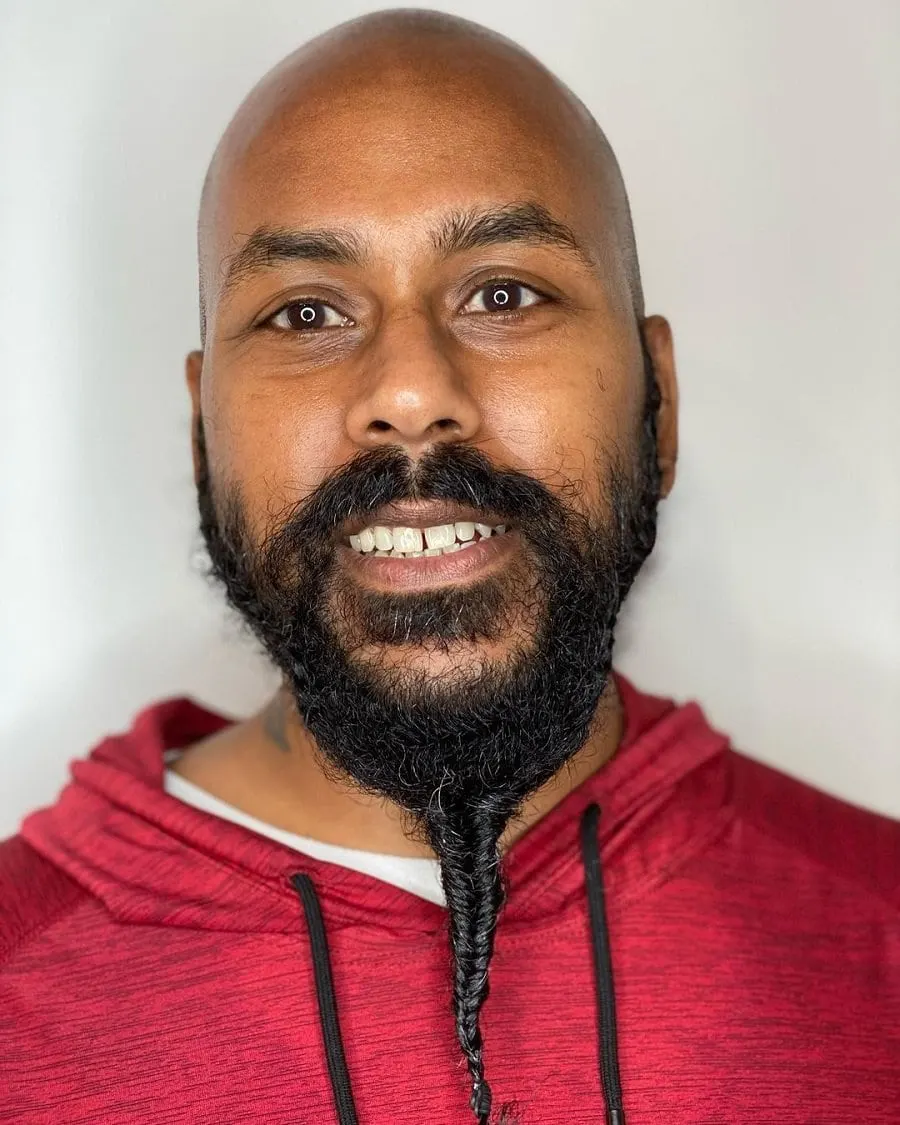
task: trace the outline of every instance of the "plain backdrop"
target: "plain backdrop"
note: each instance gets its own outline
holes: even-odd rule
[[[663,509],[660,544],[623,617],[617,664],[641,686],[682,699],[697,698],[741,750],[857,803],[900,816],[900,330],[900,112],[900,6],[896,0],[517,0],[444,6],[512,36],[553,68],[591,106],[618,152],[632,201],[648,306],[673,323],[682,390],[682,454],[677,489]],[[371,6],[298,0],[8,0],[0,5],[0,515],[2,521],[0,687],[0,835],[12,832],[25,812],[54,798],[75,759],[153,700],[184,693],[235,716],[251,713],[275,679],[199,573],[183,356],[198,340],[194,223],[201,181],[215,142],[241,98],[264,71],[305,39]]]

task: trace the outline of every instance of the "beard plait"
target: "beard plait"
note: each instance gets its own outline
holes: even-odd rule
[[[441,859],[441,877],[448,910],[453,979],[453,1006],[457,1038],[466,1060],[472,1084],[470,1106],[480,1125],[487,1125],[491,1119],[492,1091],[485,1076],[484,1047],[480,1026],[481,1011],[490,993],[489,972],[499,914],[505,898],[499,844],[504,828],[516,810],[516,803],[507,796],[483,796],[476,804],[462,803],[445,807],[435,800],[425,817],[425,826],[431,845]],[[514,1125],[514,1106],[503,1106],[497,1122]]]

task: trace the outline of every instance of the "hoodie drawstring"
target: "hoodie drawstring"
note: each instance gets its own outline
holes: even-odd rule
[[[327,939],[320,907],[313,882],[308,875],[299,873],[291,876],[291,882],[301,899],[306,919],[312,955],[318,1006],[326,1054],[326,1058],[339,1125],[359,1125],[338,1020]]]
[[[590,804],[581,819],[581,850],[586,879],[600,1038],[599,1045],[601,1080],[606,1109],[606,1125],[626,1125],[622,1101],[618,1056],[614,992],[598,839],[599,805]],[[297,873],[289,879],[300,897],[306,919],[312,956],[318,1006],[328,1068],[339,1125],[359,1125],[338,1020],[327,939],[320,907],[313,882],[308,875]]]
[[[599,806],[592,803],[584,812],[581,823],[581,838],[582,858],[585,874],[592,942],[598,1021],[600,1035],[599,1050],[602,1087],[606,1106],[606,1125],[625,1125],[619,1068],[614,990],[598,838]]]

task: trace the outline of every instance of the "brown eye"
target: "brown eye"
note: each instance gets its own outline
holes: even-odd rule
[[[481,287],[464,307],[463,312],[499,313],[517,311],[542,302],[544,298],[534,290],[524,284],[513,281],[496,281]]]
[[[283,331],[298,332],[346,326],[351,320],[323,301],[311,299],[292,300],[269,319],[269,323],[275,328]]]

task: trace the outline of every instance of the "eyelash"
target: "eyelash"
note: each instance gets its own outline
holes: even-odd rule
[[[471,292],[462,305],[468,305],[478,294],[490,289],[501,289],[505,286],[520,288],[534,295],[538,299],[523,307],[526,309],[547,303],[552,300],[550,296],[532,285],[511,277],[501,277],[484,282]],[[277,332],[299,334],[312,329],[276,328],[273,323],[275,319],[290,308],[297,306],[321,306],[329,309],[341,316],[345,322],[352,320],[343,314],[334,306],[323,300],[316,298],[301,298],[294,298],[278,308],[263,321],[261,326],[269,328]],[[517,308],[505,312],[501,310],[485,310],[476,315],[502,316],[512,318],[522,314],[523,309]],[[331,327],[345,327],[346,323],[342,325]],[[463,315],[473,315],[471,312]]]

